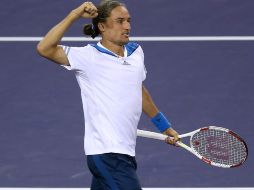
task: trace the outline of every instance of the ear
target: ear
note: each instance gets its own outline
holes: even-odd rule
[[[104,23],[99,22],[98,25],[98,27],[101,33],[105,31],[105,27]]]

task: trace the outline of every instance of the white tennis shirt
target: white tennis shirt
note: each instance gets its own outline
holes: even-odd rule
[[[68,58],[70,65],[65,68],[74,71],[81,90],[81,94],[85,121],[85,131],[84,146],[86,155],[90,155],[108,153],[120,153],[135,156],[135,151],[137,131],[137,127],[142,111],[142,83],[146,76],[146,72],[144,64],[144,56],[142,48],[136,43],[130,42],[125,45],[125,53],[124,57],[120,57],[107,49],[100,43],[95,44],[91,44],[84,47],[74,47],[62,46]]]

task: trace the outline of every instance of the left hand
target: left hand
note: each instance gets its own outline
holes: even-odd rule
[[[169,136],[169,137],[165,139],[166,143],[177,146],[176,143],[178,141],[180,141],[179,134],[171,127],[172,128],[169,128],[165,131],[162,133]]]

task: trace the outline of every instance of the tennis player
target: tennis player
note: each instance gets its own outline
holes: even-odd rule
[[[93,190],[111,189],[112,190],[140,190],[141,186],[136,173],[137,165],[135,159],[135,150],[137,131],[137,127],[142,111],[147,114],[158,129],[165,134],[174,137],[173,140],[168,139],[166,143],[173,144],[178,140],[178,133],[172,128],[170,123],[161,112],[157,108],[147,90],[142,83],[146,77],[146,72],[144,64],[144,55],[140,45],[129,41],[131,26],[131,19],[128,11],[125,5],[117,1],[108,0],[102,1],[97,8],[92,2],[86,2],[77,8],[71,11],[61,22],[51,29],[37,46],[38,53],[42,56],[74,72],[81,90],[81,94],[85,121],[85,140],[84,144],[88,166],[93,176],[91,188]],[[92,24],[84,26],[84,32],[93,38],[99,35],[103,38],[96,44],[89,44],[83,47],[71,47],[59,45],[61,40],[65,33],[72,24],[80,18],[92,19]]]

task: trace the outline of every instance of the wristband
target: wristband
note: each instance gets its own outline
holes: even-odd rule
[[[161,112],[159,112],[156,116],[151,119],[152,123],[157,127],[160,132],[164,132],[166,130],[171,127],[171,124]]]

